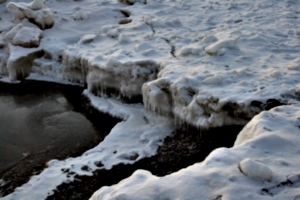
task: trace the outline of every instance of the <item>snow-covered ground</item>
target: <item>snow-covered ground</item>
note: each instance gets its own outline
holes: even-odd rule
[[[264,111],[252,119],[241,132],[238,137],[233,148],[220,148],[213,151],[203,162],[195,164],[170,175],[163,177],[159,177],[153,176],[150,172],[142,170],[138,170],[130,177],[111,187],[103,187],[92,196],[91,200],[110,199],[135,200],[159,200],[168,199],[173,200],[177,199],[192,200],[196,199],[229,200],[235,200],[243,199],[247,200],[260,199],[276,199],[280,200],[285,199],[295,200],[300,198],[300,175],[299,171],[300,159],[300,153],[299,149],[300,143],[299,133],[300,117],[300,104],[295,105],[285,106],[275,108],[270,111]]]
[[[225,125],[244,124],[253,119],[238,136],[234,147],[229,149],[221,148],[212,152],[204,162],[196,164],[166,177],[158,178],[144,171],[138,171],[129,178],[112,187],[105,187],[96,192],[91,199],[256,199],[275,197],[279,199],[295,199],[300,198],[298,170],[298,158],[300,141],[297,137],[299,131],[300,57],[300,2],[296,0],[238,0],[213,1],[209,0],[139,0],[122,1],[110,0],[46,0],[44,5],[43,0],[30,0],[0,1],[0,73],[12,81],[27,78],[86,84],[87,88],[84,94],[92,100],[92,104],[100,110],[125,119],[116,126],[103,142],[80,157],[68,159],[64,161],[51,161],[48,168],[39,175],[32,177],[30,181],[3,199],[44,199],[60,182],[73,179],[60,171],[63,167],[80,174],[91,174],[94,169],[99,168],[93,163],[100,162],[108,169],[119,162],[132,163],[141,158],[153,155],[162,141],[174,128],[173,121],[179,124],[183,123],[202,128],[216,127]],[[130,98],[142,96],[145,108],[141,104],[126,105],[117,100],[97,97],[93,95],[104,95],[108,89],[113,89],[121,96]],[[295,104],[276,108],[269,112],[260,112],[284,104]],[[150,110],[165,117],[152,116],[145,110]],[[274,187],[288,178],[290,182],[277,188]],[[85,164],[91,169],[88,173],[80,168]]]

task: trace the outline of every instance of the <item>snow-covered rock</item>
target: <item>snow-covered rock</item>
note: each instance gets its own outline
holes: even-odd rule
[[[16,22],[20,22],[24,19],[26,18],[27,19],[31,22],[37,25],[40,29],[44,30],[45,29],[52,28],[55,22],[53,13],[50,9],[46,8],[44,8],[44,0],[34,0],[33,2],[29,3],[30,4],[20,2],[20,3],[13,2],[9,2],[6,6],[9,11],[13,14],[15,23]]]

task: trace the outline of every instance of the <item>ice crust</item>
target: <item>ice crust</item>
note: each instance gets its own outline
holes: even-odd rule
[[[116,185],[103,187],[93,194],[90,200],[108,200],[119,199],[142,200],[183,199],[187,200],[200,199],[229,199],[234,200],[243,199],[247,200],[260,199],[296,199],[299,195],[299,171],[298,167],[300,163],[299,144],[300,146],[299,131],[300,104],[284,106],[276,107],[270,111],[265,111],[259,114],[249,122],[239,135],[243,139],[236,143],[234,147],[230,148],[220,148],[213,151],[202,163],[198,163],[167,176],[161,177],[154,176],[150,172],[143,170],[138,170],[132,174],[129,178],[123,180]],[[283,184],[289,179],[289,186]]]

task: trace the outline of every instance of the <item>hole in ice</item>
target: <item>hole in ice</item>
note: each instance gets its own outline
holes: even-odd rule
[[[0,197],[10,193],[17,187],[28,181],[30,176],[39,173],[44,169],[45,163],[52,159],[63,159],[74,156],[78,156],[87,150],[99,144],[110,131],[113,126],[120,120],[101,113],[90,106],[88,99],[81,95],[83,88],[78,86],[71,86],[52,83],[32,81],[25,81],[19,84],[0,83],[0,179],[4,180],[6,184],[0,186]],[[83,165],[83,169],[87,168]]]

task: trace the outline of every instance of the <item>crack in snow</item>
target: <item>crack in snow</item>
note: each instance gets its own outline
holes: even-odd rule
[[[170,54],[175,58],[177,58],[176,53],[176,49],[175,45],[172,44],[170,39],[162,38],[162,39],[168,43],[170,45],[171,49]]]

